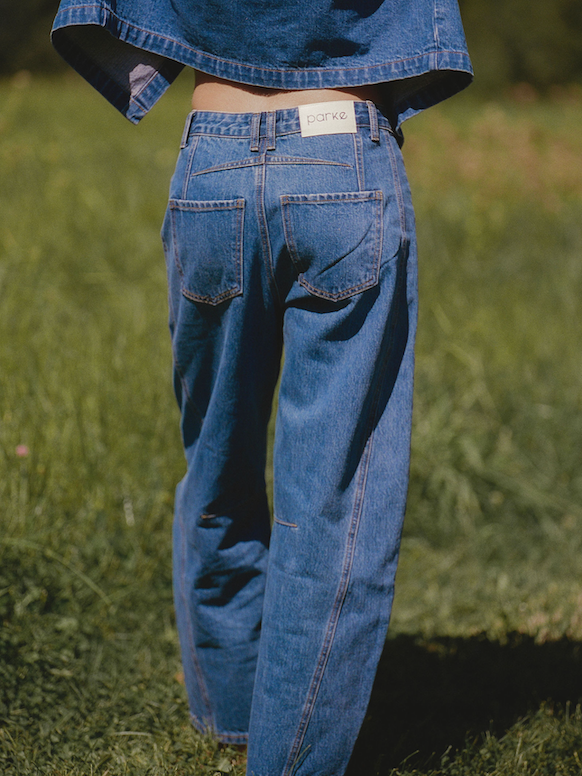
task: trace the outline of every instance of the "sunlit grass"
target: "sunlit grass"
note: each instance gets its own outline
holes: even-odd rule
[[[243,774],[244,758],[191,731],[181,676],[171,598],[170,542],[173,490],[184,469],[172,392],[164,266],[158,232],[188,100],[188,81],[176,85],[140,127],[130,126],[77,78],[33,83],[22,78],[0,85],[0,633],[0,769],[3,774]],[[492,774],[578,773],[582,748],[580,646],[582,639],[582,473],[581,256],[582,242],[582,103],[564,97],[560,103],[484,104],[458,99],[409,123],[404,149],[417,210],[421,266],[421,296],[411,490],[392,626],[368,718],[352,766],[353,776],[395,773]]]

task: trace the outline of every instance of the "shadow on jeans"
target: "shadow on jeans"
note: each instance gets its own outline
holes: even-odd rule
[[[397,635],[386,642],[376,678],[368,711],[348,768],[346,776],[386,776],[406,758],[406,769],[438,767],[442,754],[450,747],[463,748],[469,738],[478,740],[487,729],[499,736],[525,714],[537,711],[542,702],[548,700],[559,704],[576,703],[582,698],[582,643],[566,639],[538,644],[530,637],[511,632],[504,644],[479,636],[464,638],[443,637],[427,640],[407,635]]]

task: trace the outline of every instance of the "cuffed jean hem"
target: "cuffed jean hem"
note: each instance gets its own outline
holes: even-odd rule
[[[207,725],[201,722],[197,717],[190,713],[190,719],[192,724],[197,731],[204,735],[210,735],[221,743],[233,745],[246,744],[248,743],[248,733],[221,731],[214,730]]]

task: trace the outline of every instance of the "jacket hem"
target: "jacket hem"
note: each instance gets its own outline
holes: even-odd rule
[[[418,93],[405,88],[401,90],[407,97],[404,102],[399,99],[390,107],[398,113],[398,125],[406,118],[458,92],[472,81],[472,70],[467,52],[439,49],[425,51],[415,56],[376,64],[299,68],[272,67],[234,61],[204,52],[160,34],[139,27],[120,18],[108,8],[97,4],[88,4],[61,9],[56,16],[51,35],[53,44],[62,57],[133,123],[138,123],[158,100],[185,65],[227,80],[262,87],[286,90],[351,87],[372,84],[390,84],[423,76],[427,79]],[[118,80],[87,53],[71,35],[69,30],[100,27],[108,32],[118,41],[143,52],[144,62],[148,61],[148,54],[155,59],[151,77],[135,92],[129,85],[120,83],[124,65],[123,53],[116,56]]]

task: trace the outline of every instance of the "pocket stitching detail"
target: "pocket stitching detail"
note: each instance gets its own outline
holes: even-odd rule
[[[379,190],[369,191],[343,192],[328,194],[285,194],[280,196],[283,219],[283,227],[285,238],[291,259],[298,273],[298,283],[312,295],[332,301],[340,301],[346,299],[355,294],[373,287],[378,283],[379,277],[383,237],[383,192]],[[364,281],[337,292],[331,292],[316,288],[305,278],[305,272],[301,267],[302,263],[293,234],[289,205],[306,204],[314,205],[335,203],[338,202],[354,202],[358,203],[371,202],[377,202],[377,211],[374,222],[373,252],[375,267],[373,275]]]
[[[215,306],[229,299],[242,295],[243,291],[243,243],[245,198],[240,198],[233,200],[226,200],[204,201],[170,199],[169,205],[172,229],[174,262],[181,280],[181,294],[190,300]],[[200,212],[229,211],[236,210],[235,239],[233,254],[235,267],[235,285],[228,289],[214,296],[198,294],[189,290],[185,285],[185,276],[183,268],[178,257],[177,245],[176,220],[173,216],[174,212]]]

